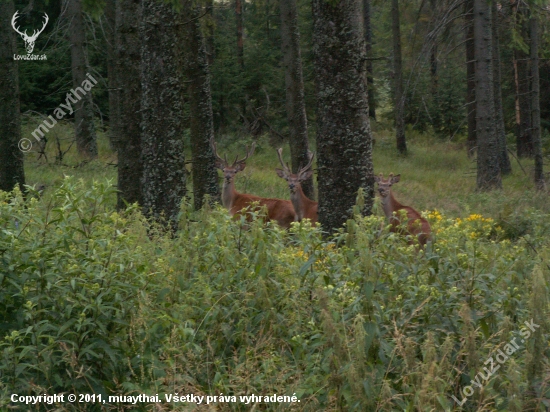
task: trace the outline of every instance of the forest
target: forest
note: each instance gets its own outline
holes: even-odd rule
[[[0,411],[550,411],[550,172],[550,0],[0,0]]]

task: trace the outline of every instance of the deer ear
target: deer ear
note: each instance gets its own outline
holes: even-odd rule
[[[313,174],[313,170],[309,169],[306,171],[301,173],[299,177],[299,179],[300,181],[304,181],[310,178]]]
[[[379,176],[375,176],[374,179],[375,183],[379,183],[381,179],[381,177]]]
[[[396,175],[391,177],[391,183],[394,184],[399,182],[400,180],[400,174]]]
[[[236,166],[236,172],[239,172],[245,169],[246,165],[246,163],[244,162],[240,163],[239,162]]]
[[[225,169],[224,168],[224,166],[223,162],[222,162],[218,159],[216,159],[215,162],[215,167],[221,170]]]
[[[276,168],[275,170],[277,174],[280,178],[286,179],[286,174],[282,169]]]

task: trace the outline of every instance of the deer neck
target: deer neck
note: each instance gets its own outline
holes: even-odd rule
[[[389,195],[385,197],[382,198],[382,204],[385,216],[389,218],[394,214],[392,213],[402,208],[403,205],[398,202],[394,197],[392,191],[390,191]]]
[[[310,201],[305,195],[302,190],[301,186],[297,186],[295,192],[291,194],[290,198],[294,208],[297,216],[299,220],[303,219],[304,217],[306,206]]]
[[[233,179],[228,183],[227,183],[224,178],[224,182],[222,190],[222,203],[225,208],[230,209],[233,205],[234,200],[238,193],[235,188],[234,179]]]

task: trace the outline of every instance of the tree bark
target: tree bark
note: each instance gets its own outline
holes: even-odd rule
[[[512,170],[506,143],[506,137],[502,101],[501,79],[500,58],[500,51],[498,31],[499,27],[498,10],[496,2],[493,1],[492,6],[492,41],[493,73],[493,81],[496,130],[497,135],[499,164],[502,175],[510,174]]]
[[[401,50],[400,27],[399,0],[392,0],[392,7],[391,11],[392,19],[392,29],[393,45],[394,91],[395,113],[396,145],[400,154],[407,154],[407,148],[405,135],[404,112],[404,100],[402,70],[402,55]]]
[[[531,78],[529,63],[527,54],[520,50],[514,52],[516,64],[516,80],[517,106],[518,112],[517,119],[519,123],[517,125],[517,153],[518,157],[533,157],[533,143],[531,117],[531,100],[530,96],[531,86]]]
[[[329,233],[342,226],[347,219],[352,216],[352,209],[355,204],[358,188],[365,188],[366,200],[362,213],[371,214],[374,191],[374,181],[372,161],[372,140],[368,112],[368,100],[365,82],[366,69],[365,64],[365,50],[361,12],[361,0],[344,0],[335,3],[324,0],[313,0],[313,40],[314,62],[317,104],[318,133],[317,138],[318,158],[319,221],[325,231]]]
[[[208,66],[211,67],[213,66],[215,56],[214,33],[215,29],[214,10],[214,0],[208,0],[206,6],[206,11],[208,18],[206,34],[206,51],[208,59]]]
[[[105,29],[107,50],[107,65],[109,108],[109,140],[111,149],[116,151],[118,147],[117,140],[118,142],[120,131],[120,110],[119,93],[117,80],[116,63],[116,33],[115,29],[116,23],[116,0],[107,0],[104,11],[106,27]]]
[[[477,147],[476,126],[476,117],[475,72],[475,58],[474,35],[474,27],[473,0],[466,0],[464,13],[465,15],[466,58],[467,96],[466,100],[467,104],[467,152],[469,157],[473,156]]]
[[[364,31],[366,50],[366,58],[372,58],[372,39],[371,16],[371,0],[363,0]],[[367,87],[369,110],[369,116],[376,121],[375,91],[374,90],[373,65],[373,61],[368,59],[366,63],[367,79]]]
[[[489,190],[502,187],[498,151],[499,147],[496,134],[493,80],[491,26],[490,0],[474,0],[474,35],[475,57],[476,64],[475,69],[475,74],[477,142],[477,190]]]
[[[140,75],[142,88],[141,99],[141,110],[142,116],[141,129],[143,174],[142,181],[143,211],[145,216],[153,218],[172,230],[177,229],[181,201],[186,194],[186,175],[183,136],[184,132],[183,115],[183,101],[184,81],[181,61],[184,19],[189,19],[189,15],[175,12],[172,6],[155,0],[142,0],[142,19],[140,27],[141,51]]]
[[[543,162],[541,136],[540,100],[540,83],[538,50],[539,46],[539,24],[537,18],[531,9],[531,15],[529,23],[530,27],[530,49],[532,80],[531,100],[532,114],[532,136],[535,167],[535,184],[537,190],[543,190],[545,186],[543,170]]]
[[[236,24],[237,46],[237,59],[238,65],[241,70],[244,70],[244,53],[243,30],[243,0],[235,0],[235,10]]]
[[[140,48],[141,42],[138,30],[141,18],[141,0],[117,0],[116,19],[117,72],[121,74],[118,80],[118,86],[120,110],[120,131],[118,141],[118,193],[117,206],[120,210],[125,207],[125,203],[136,203],[142,204],[142,198],[140,182],[142,177],[141,146],[141,92],[140,69]]]
[[[189,82],[188,91],[190,103],[190,126],[192,157],[192,168],[194,199],[194,209],[200,209],[203,204],[205,195],[209,195],[212,201],[220,201],[220,195],[217,170],[215,164],[215,158],[210,145],[210,141],[214,136],[210,75],[206,50],[201,30],[199,17],[199,9],[191,6],[191,0],[183,0],[183,15],[193,20],[185,25],[184,41],[186,76]]]
[[[9,0],[0,2],[0,126],[0,191],[12,191],[16,185],[20,185],[22,190],[25,183],[23,153],[18,146],[21,136],[18,64],[12,55],[17,54],[16,36],[10,21],[15,12],[13,2]]]
[[[73,88],[81,87],[82,83],[87,79],[86,75],[88,69],[88,65],[86,60],[85,43],[86,42],[84,25],[82,7],[82,0],[67,0],[67,16],[69,20],[69,38],[71,45],[71,64]],[[92,92],[88,91],[83,94],[79,92],[80,99],[75,105],[75,132],[77,149],[80,155],[89,158],[97,158],[97,147],[95,127],[93,117],[93,107]]]
[[[297,172],[300,166],[305,166],[309,161],[308,152],[309,148],[306,111],[305,106],[304,90],[300,44],[300,37],[298,25],[296,0],[280,0],[281,26],[281,38],[283,58],[283,64],[285,71],[286,110],[289,127],[289,139],[291,158],[291,166],[293,173]],[[300,184],[304,193],[309,199],[314,199],[314,192],[313,179],[310,178]]]

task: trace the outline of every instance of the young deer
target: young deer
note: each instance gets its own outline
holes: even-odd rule
[[[384,179],[383,175],[381,172],[380,175],[375,177],[375,180],[378,185],[378,191],[382,199],[382,204],[386,217],[389,219],[392,226],[391,231],[398,231],[400,223],[399,218],[399,210],[405,210],[407,217],[407,226],[409,234],[417,236],[420,244],[424,246],[430,238],[431,229],[427,220],[422,217],[416,210],[411,207],[400,204],[394,197],[391,190],[391,186],[400,181],[400,175],[394,176],[391,172],[388,179]]]
[[[258,202],[260,206],[266,206],[267,210],[267,219],[276,221],[282,227],[286,229],[290,227],[291,222],[295,221],[296,217],[292,204],[288,201],[280,199],[264,198],[257,196],[237,192],[235,188],[234,179],[236,174],[245,169],[246,164],[245,161],[253,154],[255,147],[254,142],[244,158],[239,160],[237,155],[234,162],[230,165],[225,155],[223,160],[218,154],[215,141],[211,140],[211,145],[216,158],[216,167],[222,170],[224,176],[224,180],[222,192],[222,202],[224,207],[227,208],[232,216],[238,214],[254,202]]]
[[[297,220],[300,221],[305,218],[309,218],[314,225],[318,220],[318,203],[311,200],[305,196],[301,187],[301,183],[311,177],[313,173],[311,166],[315,155],[309,151],[309,161],[307,165],[299,170],[296,174],[292,174],[288,164],[285,165],[282,156],[282,147],[277,150],[279,160],[283,168],[284,169],[276,169],[278,176],[286,180],[290,190],[290,198],[297,216]]]

